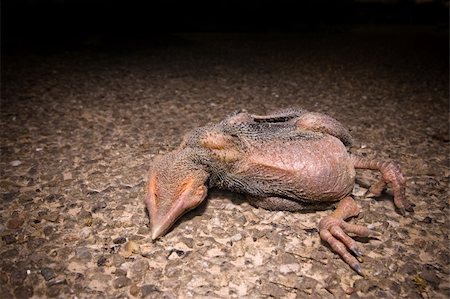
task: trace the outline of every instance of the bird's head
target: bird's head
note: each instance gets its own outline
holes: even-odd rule
[[[156,156],[153,161],[149,171],[145,202],[150,216],[152,239],[156,239],[166,233],[172,226],[183,214],[199,205],[205,198],[207,194],[207,188],[206,183],[210,174],[196,161],[195,149],[185,148],[173,151],[163,155]]]

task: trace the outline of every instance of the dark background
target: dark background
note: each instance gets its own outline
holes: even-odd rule
[[[102,38],[102,42],[148,42],[154,39],[155,33],[180,32],[313,32],[327,30],[344,30],[350,26],[361,25],[435,25],[443,29],[448,29],[448,1],[427,1],[423,2],[409,1],[311,1],[268,0],[258,1],[152,1],[62,0],[56,1],[11,0],[2,2],[2,50],[17,50],[25,46],[70,47],[86,45],[85,41],[93,36]]]

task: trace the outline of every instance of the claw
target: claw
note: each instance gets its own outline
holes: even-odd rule
[[[360,275],[364,277],[365,277],[365,276],[363,272],[362,268],[360,264],[356,264],[352,266],[352,270],[353,269]]]
[[[363,254],[359,249],[355,247],[350,247],[352,248],[349,248],[353,254],[357,257],[362,257],[363,255]]]
[[[369,237],[376,238],[378,238],[382,236],[383,235],[379,232],[371,229],[369,231]]]
[[[376,195],[371,192],[369,191],[371,190],[367,190],[364,194],[363,197],[368,198],[373,198],[378,196]]]

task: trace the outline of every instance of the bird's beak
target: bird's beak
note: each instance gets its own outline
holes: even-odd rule
[[[165,234],[180,217],[188,211],[195,208],[203,201],[206,196],[207,192],[206,186],[196,184],[194,180],[190,179],[182,183],[180,189],[175,198],[168,199],[164,200],[160,198],[155,194],[154,190],[156,190],[156,179],[153,175],[149,180],[146,200],[146,204],[149,211],[151,226],[151,233],[152,241]]]
[[[152,240],[154,240],[166,233],[170,229],[177,219],[181,217],[187,210],[185,207],[183,199],[179,198],[171,208],[167,214],[163,215],[159,214],[157,210],[154,212],[150,211],[151,230],[151,234]]]

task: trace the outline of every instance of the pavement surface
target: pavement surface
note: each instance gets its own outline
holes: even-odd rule
[[[59,46],[16,49],[2,54],[0,198],[0,298],[140,298],[448,298],[450,294],[449,263],[449,146],[448,33],[439,28],[399,27],[395,28],[360,28],[296,34],[168,34],[145,38],[113,39],[95,35],[74,47]],[[307,213],[271,212],[251,207],[242,195],[220,190],[210,190],[207,202],[183,217],[167,235],[151,243],[149,221],[143,202],[146,171],[154,156],[174,149],[187,131],[210,122],[219,121],[230,112],[241,109],[260,114],[291,106],[326,113],[338,119],[350,129],[355,140],[352,153],[399,162],[407,179],[407,197],[415,206],[415,213],[402,217],[395,209],[389,191],[377,198],[364,197],[366,189],[379,175],[370,171],[359,172],[353,194],[362,208],[362,213],[350,222],[369,226],[381,233],[379,238],[359,240],[364,251],[363,265],[365,278],[356,274],[320,240],[317,230],[318,221],[331,211]]]

